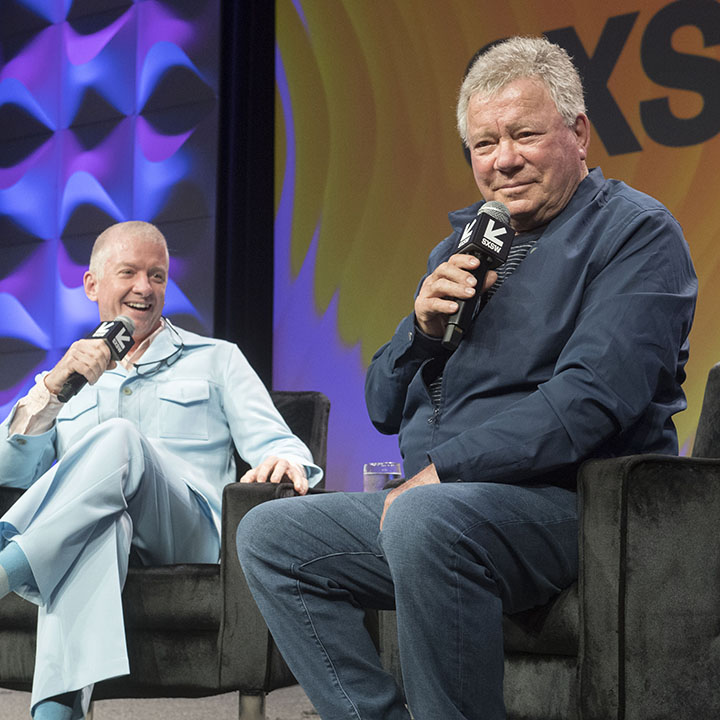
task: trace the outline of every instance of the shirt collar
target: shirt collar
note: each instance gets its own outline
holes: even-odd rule
[[[598,166],[589,170],[588,174],[579,184],[570,200],[565,207],[553,218],[549,221],[548,225],[553,223],[559,217],[563,215],[566,209],[571,207],[576,204],[585,204],[591,196],[595,195],[602,187],[605,180],[602,171]],[[481,200],[461,209],[450,212],[448,217],[453,230],[461,232],[468,222],[470,222],[477,214],[484,201]]]
[[[133,351],[120,360],[120,364],[129,372],[137,361],[142,357],[153,341],[166,327],[166,320],[161,316],[159,327],[142,341]]]

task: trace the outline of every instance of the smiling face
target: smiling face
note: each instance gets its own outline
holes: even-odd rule
[[[470,98],[467,114],[467,136],[474,177],[485,200],[495,200],[504,203],[510,212],[513,226],[517,231],[525,231],[547,223],[565,207],[581,181],[588,173],[585,161],[589,142],[589,122],[584,114],[579,114],[573,126],[567,127],[543,83],[531,78],[521,78],[510,83],[492,96],[475,95]]]
[[[163,308],[168,276],[168,258],[167,249],[162,237],[151,236],[120,230],[109,236],[103,248],[100,267],[86,271],[84,278],[86,297],[97,303],[101,321],[112,320],[119,315],[125,315],[135,322],[134,342],[136,346],[159,327]]]

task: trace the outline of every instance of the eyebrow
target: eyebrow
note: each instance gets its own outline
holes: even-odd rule
[[[139,266],[132,262],[128,261],[124,261],[116,264],[115,270],[118,271],[127,268],[134,270],[138,270]],[[150,274],[158,272],[168,275],[170,269],[163,266],[152,266],[148,271]]]

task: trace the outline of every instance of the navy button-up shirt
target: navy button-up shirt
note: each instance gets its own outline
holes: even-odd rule
[[[401,322],[393,338],[375,354],[366,377],[366,400],[371,420],[382,433],[397,433],[408,479],[432,461],[442,481],[545,482],[572,485],[577,466],[583,459],[646,452],[677,453],[677,436],[671,416],[686,406],[682,385],[698,282],[680,226],[662,204],[619,181],[604,178],[600,169],[594,169],[580,184],[569,204],[546,228],[534,249],[488,302],[444,368],[439,406],[434,409],[421,368],[442,353],[440,342],[416,332],[412,313]],[[478,211],[479,203],[449,215],[454,232],[431,252],[428,273],[455,253],[462,228]]]

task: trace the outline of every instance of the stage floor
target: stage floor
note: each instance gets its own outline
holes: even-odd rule
[[[205,698],[177,699],[160,699],[106,700],[95,702],[93,720],[166,720],[170,717],[174,720],[238,720],[238,698],[236,692]],[[299,686],[276,690],[268,695],[266,703],[266,720],[317,720],[319,716],[305,694]],[[11,691],[0,688],[0,717],[4,720],[29,720],[29,712],[30,694]]]

